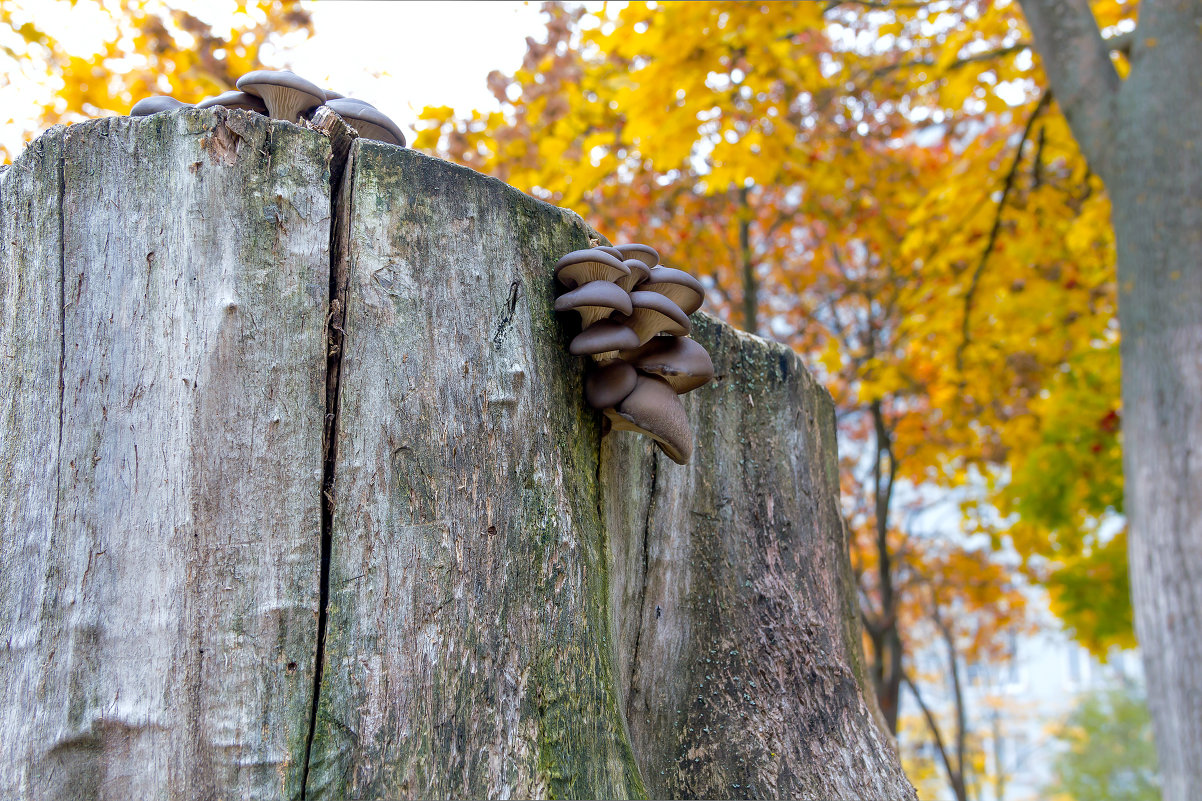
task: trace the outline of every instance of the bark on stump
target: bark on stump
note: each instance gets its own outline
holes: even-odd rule
[[[0,175],[0,472],[0,797],[11,798],[777,797],[913,799],[913,793],[872,714],[837,498],[832,404],[791,352],[697,314],[696,337],[711,350],[718,379],[686,400],[698,441],[693,464],[679,468],[631,433],[601,438],[598,416],[582,403],[582,365],[565,351],[570,331],[551,311],[553,261],[597,235],[578,218],[486,177],[400,148],[343,138],[239,112],[188,110],[141,119],[114,118],[48,131]]]

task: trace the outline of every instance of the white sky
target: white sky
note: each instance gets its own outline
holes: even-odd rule
[[[525,37],[541,38],[544,25],[537,2],[379,2],[360,0],[329,0],[304,4],[313,16],[315,36],[297,47],[279,54],[280,60],[289,62],[295,72],[325,87],[369,101],[399,124],[412,141],[411,123],[418,110],[428,105],[448,105],[463,113],[475,108],[496,107],[484,79],[494,68],[511,74],[520,64],[526,49]]]
[[[395,121],[412,141],[412,122],[418,110],[427,105],[448,105],[463,113],[475,108],[493,108],[496,104],[484,81],[491,70],[515,71],[525,53],[527,36],[542,37],[544,25],[539,2],[366,2],[362,0],[327,0],[303,3],[314,19],[314,35],[303,43],[277,51],[265,49],[262,56],[269,67],[288,67],[317,84],[369,101]],[[15,155],[22,149],[26,131],[36,124],[35,100],[46,77],[9,73],[0,98],[0,141]],[[65,45],[86,53],[105,36],[106,17],[90,2],[70,6],[60,0],[26,0],[25,8],[42,8],[64,24],[50,27]]]

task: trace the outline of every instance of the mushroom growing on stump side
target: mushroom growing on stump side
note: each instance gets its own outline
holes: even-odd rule
[[[634,389],[616,408],[605,410],[615,430],[629,430],[647,434],[668,457],[679,464],[686,464],[690,459],[693,448],[693,437],[686,411],[678,399],[677,394],[667,382],[655,376],[639,375]]]
[[[690,314],[700,308],[704,299],[704,288],[696,278],[685,272],[671,267],[655,267],[650,269],[648,280],[639,286],[639,290],[659,293],[671,300],[686,314]]]
[[[603,319],[586,328],[571,341],[568,351],[574,356],[592,356],[595,362],[604,363],[618,359],[620,351],[638,347],[638,335],[626,325],[611,319]]]
[[[400,128],[389,118],[369,104],[350,98],[341,98],[326,101],[325,105],[345,120],[364,138],[400,146],[406,145],[406,139]]]
[[[628,292],[632,291],[642,282],[647,280],[650,275],[650,270],[644,262],[638,259],[631,258],[623,261],[623,263],[630,271],[630,275],[626,277],[617,279],[616,283]]]
[[[631,296],[615,284],[605,281],[592,281],[582,285],[558,298],[555,303],[555,311],[576,311],[580,313],[583,327],[587,329],[595,323],[609,316],[615,311],[625,314],[630,314],[632,310]]]
[[[300,114],[324,103],[326,99],[324,91],[314,84],[289,71],[255,70],[241,77],[236,83],[237,88],[248,93],[262,98],[266,105],[270,117],[296,123],[299,119]]]
[[[152,96],[138,101],[131,109],[129,115],[134,117],[147,116],[163,111],[167,111],[190,106],[170,96]]]
[[[600,245],[572,252],[559,259],[554,268],[556,279],[570,290],[555,301],[556,311],[579,311],[584,329],[571,340],[568,350],[574,355],[591,357],[592,363],[585,378],[585,401],[594,408],[602,409],[612,429],[637,431],[649,435],[667,456],[682,465],[689,461],[694,445],[686,411],[676,396],[705,385],[713,376],[713,364],[704,347],[687,336],[691,329],[688,314],[698,309],[704,298],[703,288],[695,278],[677,269],[659,267],[659,253],[648,245],[636,243],[616,246]]]
[[[690,333],[691,325],[687,315],[673,302],[662,294],[646,291],[636,291],[629,294],[633,310],[623,322],[628,325],[638,334],[640,344],[645,343],[658,334],[663,333],[676,336],[684,336]]]
[[[632,366],[622,361],[615,361],[603,366],[596,367],[590,370],[585,379],[585,399],[593,408],[600,409],[615,407],[631,394],[637,384],[638,374]]]
[[[621,254],[622,260],[637,259],[643,262],[648,269],[656,267],[659,263],[660,259],[659,255],[655,248],[645,244],[639,243],[630,243],[616,246],[616,248]]]
[[[641,347],[631,351],[623,351],[620,356],[624,363],[628,363],[642,373],[654,375],[664,380],[679,394],[687,393],[709,382],[713,377],[713,366],[711,358],[704,347],[690,337],[654,337]]]
[[[262,98],[240,90],[230,90],[219,95],[202,100],[196,107],[201,109],[216,106],[220,106],[230,109],[251,111],[267,116],[267,107]]]
[[[599,249],[590,248],[571,252],[560,259],[554,267],[555,277],[569,289],[591,282],[613,282],[628,275],[630,271],[619,259]]]

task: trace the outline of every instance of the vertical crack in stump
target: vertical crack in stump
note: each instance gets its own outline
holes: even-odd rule
[[[58,371],[59,404],[58,409],[58,432],[55,458],[56,486],[53,515],[53,525],[57,528],[59,524],[60,504],[63,489],[61,463],[65,414],[65,380],[66,342],[65,325],[66,321],[65,246],[65,197],[66,191],[65,162],[66,158],[65,147],[67,133],[63,132],[57,163],[58,194],[59,284],[60,293],[59,324],[60,349]]]
[[[633,703],[638,685],[637,677],[638,669],[639,649],[646,620],[646,598],[649,579],[649,542],[656,500],[656,489],[658,470],[658,455],[653,448],[651,463],[651,480],[643,532],[642,551],[642,567],[641,586],[635,625],[635,634],[630,663],[630,685],[627,689],[626,714],[628,720],[633,713]]]
[[[343,352],[348,250],[345,241],[350,214],[351,184],[350,150],[356,135],[337,115],[322,106],[315,114],[309,126],[330,138],[331,151],[330,174],[332,203],[330,247],[329,300],[327,315],[326,411],[323,429],[323,468],[321,486],[321,530],[318,629],[316,641],[314,679],[308,732],[306,741],[300,793],[301,801],[305,799],[322,685],[329,596],[329,576],[331,556],[331,536],[335,499],[335,470],[337,447],[341,363]]]

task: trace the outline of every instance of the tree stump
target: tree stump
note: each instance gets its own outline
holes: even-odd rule
[[[582,364],[565,349],[571,332],[553,313],[551,264],[598,235],[577,217],[473,172],[407,150],[352,138],[328,118],[314,130],[235,111],[190,109],[141,119],[111,118],[48,131],[0,175],[0,434],[0,796],[7,798],[790,797],[912,799],[914,795],[873,716],[839,506],[832,402],[790,351],[695,314],[696,337],[712,352],[716,382],[684,398],[698,439],[693,463],[678,467],[632,433],[601,436],[600,417],[582,402]]]

